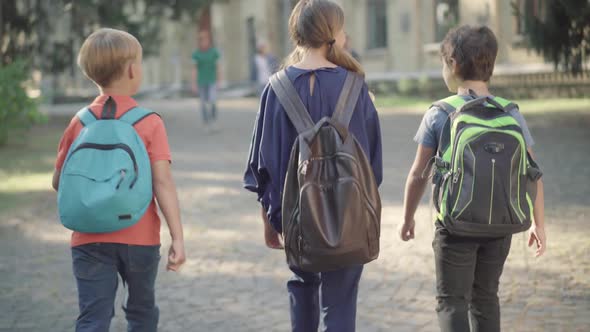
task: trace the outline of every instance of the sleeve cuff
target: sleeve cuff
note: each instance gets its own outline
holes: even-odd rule
[[[170,163],[172,162],[171,157],[171,155],[161,154],[163,155],[152,155],[150,158],[150,162],[153,163],[157,161],[164,160],[169,161]]]
[[[413,141],[420,145],[430,148],[436,149],[437,148],[436,144],[430,143],[422,140],[418,137],[417,136],[413,138]]]

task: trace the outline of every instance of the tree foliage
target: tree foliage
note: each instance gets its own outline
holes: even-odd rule
[[[19,58],[29,58],[32,66],[46,72],[59,73],[69,68],[73,69],[77,49],[86,36],[99,27],[109,27],[123,29],[136,36],[142,43],[146,55],[157,54],[161,40],[160,32],[163,21],[185,19],[195,21],[200,8],[209,4],[214,0],[131,0],[125,1],[113,0],[3,0],[0,3],[0,37],[6,45],[0,49],[0,63],[5,66]],[[61,38],[52,38],[59,32],[55,30],[60,30]],[[64,21],[67,25],[64,29]]]
[[[530,5],[532,1],[525,1],[524,11],[513,1],[512,6],[515,14],[524,22],[523,33],[526,37],[527,45],[543,56],[547,60],[553,62],[555,67],[577,74],[585,70],[584,65],[590,53],[590,0],[554,0],[538,1],[540,8],[531,11]]]
[[[214,0],[32,0],[0,0],[0,146],[6,143],[7,138],[14,129],[22,128],[43,120],[43,115],[38,112],[37,101],[28,97],[23,84],[31,79],[31,69],[36,69],[55,76],[68,70],[74,71],[79,47],[85,38],[93,31],[100,27],[109,27],[122,29],[131,33],[141,41],[145,55],[157,54],[161,40],[160,30],[166,20],[180,20],[197,21],[199,10],[204,6],[209,4]]]
[[[25,128],[35,123],[44,121],[45,117],[38,110],[36,100],[30,99],[21,83],[28,79],[28,71],[25,61],[19,60],[5,66],[0,67],[0,147],[6,143],[9,136],[14,129]]]

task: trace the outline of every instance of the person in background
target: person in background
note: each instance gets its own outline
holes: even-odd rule
[[[352,57],[360,63],[362,61],[358,52],[352,48],[351,44],[351,40],[350,35],[347,34],[346,37],[346,41],[344,45],[344,49],[350,53]]]
[[[277,58],[269,52],[268,44],[264,41],[260,41],[257,45],[257,51],[254,57],[254,65],[253,80],[256,84],[258,94],[261,95],[266,85],[269,81],[270,76],[277,71],[279,66]]]
[[[192,57],[195,64],[193,69],[192,86],[193,92],[199,95],[202,115],[204,125],[208,128],[214,123],[217,118],[217,111],[216,107],[217,95],[217,90],[218,84],[221,78],[221,72],[219,62],[220,54],[219,50],[212,45],[211,35],[209,31],[200,31],[198,38],[198,49],[193,52]]]

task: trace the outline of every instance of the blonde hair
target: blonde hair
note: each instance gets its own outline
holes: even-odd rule
[[[341,7],[336,3],[330,0],[300,0],[294,8],[289,19],[289,31],[291,39],[295,46],[293,52],[287,57],[283,63],[283,67],[287,67],[301,61],[306,48],[319,48],[326,44],[329,46],[327,56],[327,60],[350,71],[364,75],[364,72],[359,62],[354,59],[348,52],[335,44],[335,35],[344,27],[344,13]]]
[[[138,40],[130,34],[124,31],[107,28],[102,28],[90,34],[84,42],[79,52],[78,59],[78,65],[87,77],[101,87],[108,87],[115,80],[121,77],[130,61],[136,60],[141,53],[141,46]]]

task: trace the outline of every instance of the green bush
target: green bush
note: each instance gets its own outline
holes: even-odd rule
[[[0,146],[5,145],[11,132],[20,129],[25,129],[36,123],[45,121],[45,116],[39,112],[37,102],[28,96],[22,84],[29,78],[29,73],[25,61],[16,61],[11,64],[0,67]]]
[[[402,95],[410,95],[414,93],[417,88],[417,84],[415,80],[413,79],[401,79],[397,82],[397,86],[398,92]]]

